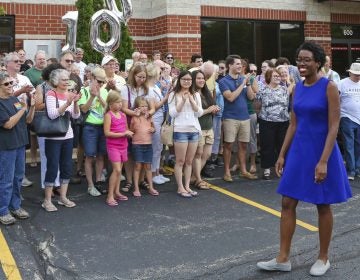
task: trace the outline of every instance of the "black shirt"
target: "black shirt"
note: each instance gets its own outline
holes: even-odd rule
[[[0,98],[0,150],[10,150],[19,148],[28,144],[28,137],[26,121],[26,115],[24,114],[16,125],[11,129],[7,129],[3,127],[6,122],[22,108],[17,98],[13,96],[8,97],[10,98]]]

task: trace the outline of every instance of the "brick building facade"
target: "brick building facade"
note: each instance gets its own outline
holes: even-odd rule
[[[133,0],[134,15],[129,22],[130,33],[134,40],[136,48],[141,51],[150,54],[156,49],[165,52],[170,51],[179,59],[184,62],[188,62],[191,53],[201,53],[202,35],[201,27],[203,19],[220,20],[250,20],[254,22],[296,22],[302,25],[303,39],[316,41],[323,45],[327,53],[331,55],[334,39],[332,35],[332,25],[339,24],[355,26],[353,34],[342,39],[350,39],[355,45],[354,50],[360,49],[360,42],[356,45],[360,37],[358,26],[360,26],[360,1],[290,0],[269,0],[265,1],[225,0],[221,1],[215,0],[189,0],[185,1],[165,0]],[[5,10],[7,15],[15,15],[15,49],[22,48],[24,40],[38,39],[45,40],[65,40],[66,26],[61,22],[61,18],[67,11],[75,10],[75,0],[3,0],[0,4]],[[349,51],[353,51],[351,45]]]

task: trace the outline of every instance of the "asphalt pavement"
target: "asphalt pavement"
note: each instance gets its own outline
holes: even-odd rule
[[[218,167],[215,171],[215,178],[208,181],[215,187],[211,190],[199,191],[199,196],[189,199],[177,196],[175,179],[171,177],[171,182],[157,187],[160,192],[159,197],[154,197],[144,192],[141,198],[129,197],[128,201],[123,201],[116,207],[110,207],[105,204],[105,196],[91,197],[86,192],[87,188],[84,177],[81,185],[70,185],[69,197],[77,203],[77,207],[70,209],[59,206],[59,212],[47,213],[41,208],[42,192],[39,186],[39,167],[33,168],[27,167],[28,178],[36,183],[32,187],[23,188],[23,207],[31,213],[31,219],[24,221],[19,221],[14,225],[0,228],[14,258],[22,279],[27,280],[54,279],[59,280],[164,279],[310,279],[309,268],[317,258],[318,246],[317,218],[316,207],[310,204],[299,203],[297,211],[298,224],[294,235],[291,256],[293,271],[288,273],[258,271],[256,267],[257,262],[275,257],[279,247],[279,215],[281,198],[276,192],[278,179],[274,178],[270,181],[258,180],[251,181],[235,176],[234,183],[226,183],[221,178],[224,169]],[[323,279],[359,279],[360,247],[360,178],[356,178],[352,185],[353,197],[349,202],[333,206],[334,216],[334,228],[330,254],[331,268]],[[3,265],[3,270],[0,269],[0,279],[6,279]]]

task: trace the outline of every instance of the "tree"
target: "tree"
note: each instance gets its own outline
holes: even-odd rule
[[[101,10],[104,6],[104,0],[77,0],[76,5],[79,12],[78,26],[77,33],[77,46],[78,46],[84,49],[84,58],[85,62],[100,63],[103,55],[92,49],[89,36],[90,32],[90,23],[91,17],[96,11]],[[133,42],[129,34],[127,27],[121,24],[121,29],[122,33],[121,39],[121,43],[119,47],[113,54],[121,63],[123,69],[124,67],[124,60],[127,58],[131,58],[131,55],[134,49],[133,46]],[[100,35],[101,39],[105,42],[109,40],[110,34],[110,26],[105,22],[100,28],[101,30]],[[117,0],[117,4],[120,10],[121,5],[119,0]]]

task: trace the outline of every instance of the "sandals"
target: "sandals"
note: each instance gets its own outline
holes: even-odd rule
[[[137,198],[141,197],[141,193],[138,191],[134,191],[133,194],[133,196]]]
[[[139,188],[146,190],[148,190],[150,186],[149,185],[146,181],[143,181],[139,184]]]
[[[200,190],[209,190],[210,188],[206,182],[201,180],[201,181],[198,182],[194,184],[195,187]]]
[[[127,182],[126,183],[121,189],[122,191],[127,193],[128,191],[129,193],[130,189],[132,189],[132,187],[133,187],[131,183]]]
[[[190,193],[186,192],[179,192],[177,193],[180,197],[185,198],[192,198],[192,195]]]
[[[106,200],[106,204],[111,207],[113,207],[118,206],[118,202],[116,200],[110,201]]]
[[[63,198],[62,200],[61,197],[58,201],[58,205],[60,205],[64,206],[68,208],[72,208],[76,206],[76,204],[72,201],[67,198]]]

